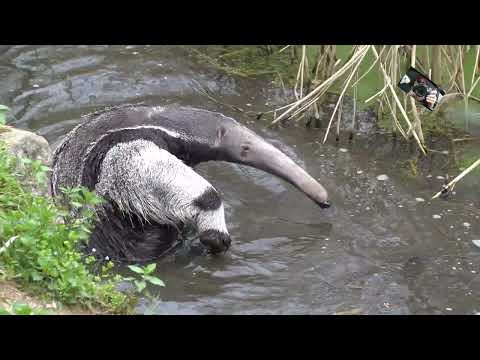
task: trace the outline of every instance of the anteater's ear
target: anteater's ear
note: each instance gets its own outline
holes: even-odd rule
[[[218,145],[220,144],[223,139],[225,135],[227,130],[226,129],[224,126],[221,126],[217,128],[216,135],[215,144]]]

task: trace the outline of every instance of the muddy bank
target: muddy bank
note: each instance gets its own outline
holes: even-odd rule
[[[77,307],[61,307],[61,305],[55,302],[46,302],[25,292],[16,283],[9,281],[0,281],[0,306],[9,311],[11,311],[11,305],[16,303],[19,304],[27,304],[32,308],[46,310],[49,315],[103,315],[105,313],[98,309],[87,310]]]

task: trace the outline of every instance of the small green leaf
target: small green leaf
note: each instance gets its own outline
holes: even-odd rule
[[[156,277],[147,275],[146,276],[145,274],[144,279],[153,284],[157,286],[164,287],[166,287],[165,286],[164,282],[160,279]]]
[[[137,266],[133,265],[129,265],[128,268],[132,271],[139,274],[144,274],[144,270],[141,268]]]
[[[43,280],[43,276],[40,273],[36,272],[32,272],[32,280],[35,281],[39,281]]]
[[[145,269],[144,273],[147,274],[151,274],[156,268],[156,263],[152,263],[145,267]]]
[[[25,304],[14,304],[12,307],[13,312],[17,315],[31,315],[32,311],[32,309],[29,305]]]
[[[147,284],[146,283],[145,281],[136,281],[134,282],[138,292],[142,292],[145,288]]]

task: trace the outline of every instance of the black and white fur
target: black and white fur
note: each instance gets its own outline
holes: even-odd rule
[[[96,249],[97,253],[117,260],[144,261],[156,258],[167,251],[177,239],[184,226],[192,226],[198,230],[201,242],[209,248],[213,254],[228,250],[231,241],[225,221],[224,208],[219,194],[211,184],[195,172],[192,167],[203,161],[231,161],[257,167],[278,175],[296,186],[323,207],[328,206],[326,192],[320,185],[282,153],[234,120],[217,113],[185,107],[152,107],[127,105],[104,110],[87,116],[87,120],[71,131],[54,152],[51,185],[51,194],[57,198],[61,187],[85,186],[104,198],[106,202],[95,209],[99,219],[91,235],[89,247]]]

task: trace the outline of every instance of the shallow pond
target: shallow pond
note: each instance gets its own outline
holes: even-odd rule
[[[140,307],[139,311],[175,314],[329,314],[348,311],[365,314],[472,314],[480,311],[480,250],[471,241],[480,238],[480,200],[477,177],[468,178],[456,187],[456,193],[448,200],[428,201],[439,188],[443,180],[437,178],[449,171],[450,154],[434,153],[431,168],[423,167],[417,176],[409,176],[407,171],[400,171],[416,149],[384,135],[354,138],[352,142],[342,138],[338,144],[333,139],[323,146],[320,142],[324,130],[307,130],[295,126],[282,129],[267,129],[263,120],[257,121],[209,100],[195,90],[201,85],[221,101],[252,111],[264,111],[279,100],[279,92],[268,81],[234,77],[198,60],[188,47],[174,46],[16,46],[0,49],[0,102],[13,108],[14,126],[36,131],[54,145],[81,120],[81,115],[108,105],[141,101],[153,104],[175,103],[196,106],[222,112],[244,123],[286,152],[329,190],[334,207],[323,211],[289,185],[263,172],[233,164],[217,163],[202,164],[197,170],[221,192],[225,202],[226,218],[234,242],[230,252],[221,257],[205,257],[191,253],[167,258],[159,262],[158,275],[167,285],[161,292],[161,302]],[[449,150],[434,142],[433,148],[440,151]]]

